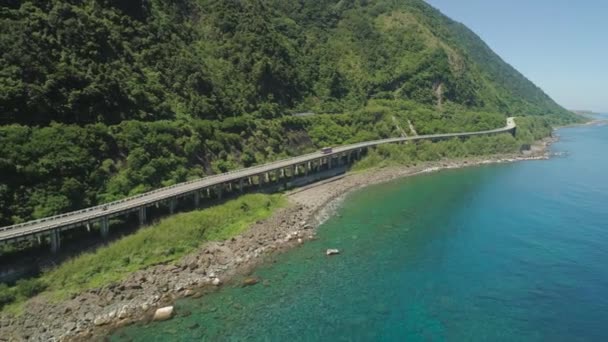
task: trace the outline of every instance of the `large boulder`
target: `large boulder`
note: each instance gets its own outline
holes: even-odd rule
[[[341,252],[337,249],[327,249],[326,254],[328,256],[332,255],[336,255],[340,253]]]
[[[163,321],[172,318],[174,311],[173,305],[157,309],[154,315],[153,320],[156,321]]]
[[[244,279],[242,285],[243,283],[243,287],[250,286],[254,285],[258,283],[258,279],[256,278],[251,277]]]
[[[102,315],[94,319],[93,324],[96,326],[100,326],[105,325],[109,323],[111,319],[106,315]]]

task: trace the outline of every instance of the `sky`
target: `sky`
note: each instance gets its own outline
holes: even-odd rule
[[[568,109],[592,110],[608,114],[608,20],[608,0],[426,0],[432,5],[451,18],[464,24],[475,32],[500,56],[543,90],[560,104]]]

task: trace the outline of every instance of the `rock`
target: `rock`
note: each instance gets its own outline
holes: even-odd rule
[[[189,289],[184,292],[184,297],[189,297],[193,295],[194,295],[194,291],[193,291]]]
[[[133,290],[137,290],[142,289],[142,288],[141,284],[133,282],[131,283],[127,283],[124,287],[127,289]]]
[[[84,320],[87,321],[94,321],[95,317],[94,316],[91,312],[87,312],[84,317]]]
[[[244,279],[243,283],[243,287],[250,286],[254,285],[258,283],[258,279],[256,278],[250,277],[245,279]]]
[[[103,315],[98,317],[93,321],[94,325],[99,326],[105,325],[109,323],[110,319],[107,316]]]
[[[133,322],[125,318],[125,320],[120,321],[115,324],[114,328],[121,328],[129,325]]]
[[[302,238],[298,238],[297,242],[299,243],[297,244],[302,244],[303,243],[303,239]]]
[[[163,321],[172,318],[174,310],[173,306],[167,306],[169,307],[165,307],[157,309],[154,315],[153,320],[156,321]]]
[[[212,280],[212,284],[215,286],[217,286],[221,285],[221,280],[219,278],[215,278]]]
[[[117,317],[120,319],[124,319],[128,317],[129,317],[129,311],[127,306],[123,306],[118,312]]]
[[[76,328],[76,324],[73,322],[69,322],[65,324],[63,328],[67,331],[69,332],[75,330]]]
[[[341,252],[337,249],[327,249],[326,254],[328,256],[332,255],[336,255],[340,253]]]

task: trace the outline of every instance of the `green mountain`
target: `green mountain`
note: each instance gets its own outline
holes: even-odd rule
[[[358,109],[374,98],[411,100],[425,104],[447,102],[517,115],[564,113],[550,98],[497,56],[470,30],[444,16],[421,0],[391,1],[333,1],[267,0],[220,1],[200,0],[77,1],[54,0],[50,1],[3,1],[2,18],[0,112],[5,123],[46,124],[52,121],[81,124],[100,122],[114,124],[130,119],[150,121],[184,116],[205,119],[218,119],[248,114],[266,118],[279,116],[288,111],[311,110],[322,112],[339,112]]]
[[[132,0],[1,0],[0,17],[0,225],[83,207],[196,177],[305,152],[324,146],[400,135],[395,120],[405,127],[412,123],[419,134],[492,128],[503,125],[505,116],[541,116],[553,122],[572,122],[573,116],[495,54],[472,31],[446,17],[421,0]],[[291,114],[312,111],[318,115],[296,116]],[[546,124],[534,120],[534,125],[546,128]]]

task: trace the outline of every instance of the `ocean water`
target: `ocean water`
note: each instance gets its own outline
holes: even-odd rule
[[[204,298],[180,300],[176,304],[177,317],[167,322],[133,325],[115,332],[110,338],[117,341],[513,341],[608,341],[608,126],[567,128],[560,131],[561,141],[552,147],[560,155],[547,161],[533,161],[446,171],[404,179],[363,189],[348,196],[336,215],[320,227],[317,240],[275,258],[253,273],[261,282],[251,287],[229,286]],[[342,254],[330,257],[325,256],[326,248],[339,248]]]

